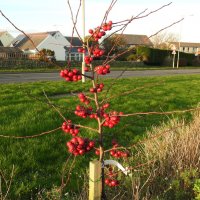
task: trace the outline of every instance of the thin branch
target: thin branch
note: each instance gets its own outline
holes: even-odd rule
[[[103,100],[103,102],[111,100],[111,99],[123,96],[134,93],[136,91],[147,88],[160,85],[160,84],[164,82],[162,81],[160,81],[160,82],[152,84],[145,84],[144,86],[138,87],[132,90],[126,91],[116,95],[114,95],[108,98]]]
[[[134,113],[119,115],[121,117],[135,116],[138,115],[163,115],[176,114],[190,112],[198,110],[200,110],[200,107],[196,107],[198,108],[193,108],[185,110],[170,111],[166,112],[142,112]]]
[[[50,101],[50,100],[46,94],[44,90],[43,91],[43,92],[45,96],[49,103],[55,110],[66,123],[67,121],[67,120],[64,116],[59,110],[58,108],[53,105]],[[91,130],[97,132],[99,131],[96,129],[94,129],[90,127],[85,126],[78,124],[74,124],[75,126],[86,129]]]
[[[12,136],[4,135],[0,135],[0,137],[7,138],[21,139],[32,138],[40,137],[41,136],[50,134],[56,131],[61,129],[61,127],[59,127],[55,129],[49,131],[43,132],[39,134],[28,136]]]
[[[68,184],[71,175],[71,172],[73,168],[75,163],[76,157],[75,155],[71,165],[68,171],[68,176],[65,182],[64,182],[64,174],[63,174],[63,180],[62,180],[63,182],[62,182],[62,188],[61,189],[62,189],[67,186],[66,185]],[[68,160],[67,161],[68,161]],[[64,172],[63,172],[64,173]]]
[[[68,121],[67,120],[57,107],[52,104],[50,100],[46,94],[44,90],[43,89],[43,93],[49,103],[55,110],[60,116],[62,118],[63,118],[64,121]]]
[[[131,149],[135,148],[139,145],[146,143],[146,142],[156,138],[158,138],[164,135],[165,134],[166,134],[172,131],[177,129],[178,128],[185,126],[183,125],[178,125],[180,126],[173,127],[162,132],[158,134],[154,134],[153,136],[139,141],[127,147],[121,146],[115,148],[115,150],[122,149],[128,150],[126,149]],[[105,152],[105,153],[108,152],[114,148],[110,148],[112,149],[107,149]]]
[[[156,35],[157,35],[162,31],[169,28],[178,23],[179,23],[185,19],[183,18],[179,20],[161,29],[155,33],[149,36],[148,38],[150,38]]]
[[[109,89],[107,89],[102,102],[99,104],[101,104],[106,101],[106,98],[109,92],[116,83],[121,76],[122,78],[122,76],[127,70],[127,68],[125,69],[116,77],[115,78],[110,84],[108,88]]]
[[[76,15],[75,20],[74,17],[73,12],[70,2],[70,0],[67,0],[68,6],[69,7],[72,19],[73,26],[72,33],[73,36],[74,31],[75,30],[78,36],[82,43],[83,43],[83,41],[78,31],[76,26],[79,12],[81,7],[81,0],[80,1],[80,2]]]

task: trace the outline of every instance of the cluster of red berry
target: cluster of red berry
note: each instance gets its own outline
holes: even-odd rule
[[[111,187],[114,187],[119,185],[119,181],[116,179],[118,175],[118,173],[114,173],[113,169],[114,168],[110,167],[107,169],[109,170],[108,175],[107,173],[108,178],[105,178],[105,184]]]
[[[112,140],[112,144],[113,146],[111,150],[110,151],[110,155],[116,158],[121,158],[122,157],[126,158],[129,157],[129,153],[126,149],[126,151],[120,151],[116,149],[119,145],[117,141],[116,140]]]
[[[110,31],[112,28],[113,22],[111,21],[107,22],[109,23],[105,23],[102,25],[102,29],[105,31]]]
[[[78,52],[81,53],[85,53],[86,52],[85,48],[81,47],[79,49],[78,47]]]
[[[119,185],[119,181],[115,179],[110,178],[106,178],[105,180],[105,184],[111,187],[114,187]]]
[[[110,114],[105,113],[103,116],[105,119],[105,123],[104,121],[103,126],[107,127],[112,128],[120,122],[120,116],[118,116],[124,113],[120,112],[119,113],[115,111],[112,112],[108,113]]]
[[[96,47],[92,52],[92,53],[94,57],[99,57],[103,55],[104,54],[104,50],[103,50],[98,47]]]
[[[112,29],[112,23],[113,25],[112,21],[107,22],[109,23],[104,23],[100,28],[100,26],[93,30],[94,29],[89,29],[89,32],[92,36],[95,42],[96,41],[97,41],[103,37],[106,33],[106,31],[108,31]]]
[[[81,102],[86,104],[86,105],[90,104],[90,103],[89,99],[84,95],[86,94],[80,93],[78,95],[79,99]]]
[[[93,61],[93,57],[87,56],[85,56],[84,60],[87,65],[88,65]]]
[[[72,153],[72,154],[76,156],[80,155],[84,155],[85,153],[90,151],[94,148],[95,144],[95,142],[86,138],[77,137],[73,137],[71,140],[66,143],[67,148],[68,146],[68,151]]]
[[[74,111],[75,115],[76,115],[83,118],[86,118],[92,114],[92,108],[91,107],[87,108],[86,108],[83,106],[77,105],[76,108],[75,113]]]
[[[97,74],[102,75],[107,75],[105,74],[110,73],[110,65],[107,65],[103,66],[105,65],[101,65],[96,67],[95,68],[94,72],[95,70]]]
[[[91,93],[102,92],[103,88],[104,88],[104,84],[102,83],[98,84],[96,84],[95,88],[90,88],[90,91]]]
[[[111,150],[110,151],[110,155],[116,158],[121,158],[122,157],[126,158],[129,157],[129,153],[127,151],[123,152],[125,151],[121,151],[113,149]]]
[[[81,80],[82,78],[80,71],[75,68],[74,69],[70,70],[72,69],[67,69],[61,70],[60,75],[61,77],[65,78],[66,81],[70,81],[70,82],[74,81],[75,82]]]
[[[63,122],[62,126],[62,130],[66,133],[70,133],[72,136],[76,136],[79,132],[79,128],[72,124],[71,120],[67,120],[67,122]]]

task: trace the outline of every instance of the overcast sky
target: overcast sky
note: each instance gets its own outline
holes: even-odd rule
[[[13,0],[0,0],[0,10],[16,25],[26,32],[38,32],[59,30],[63,34],[69,36],[71,35],[72,25],[70,12],[68,7],[67,0]],[[149,17],[134,21],[124,32],[128,34],[144,34],[150,36],[159,30],[184,17],[184,21],[173,27],[168,29],[168,31],[181,36],[181,41],[190,42],[200,42],[200,29],[199,25],[200,13],[200,0],[174,0],[171,5],[149,16]],[[112,10],[108,18],[114,22],[129,18],[136,15],[147,8],[148,8],[147,13],[160,7],[163,5],[170,3],[170,1],[162,0],[118,0],[118,1]],[[109,0],[85,0],[86,12],[86,35],[88,29],[98,26],[101,22],[103,16],[111,1]],[[0,31],[5,30],[9,31],[14,36],[20,34],[0,15]],[[80,0],[70,0],[74,13],[76,13]],[[82,34],[81,20],[82,16],[80,12],[78,27],[80,34]]]

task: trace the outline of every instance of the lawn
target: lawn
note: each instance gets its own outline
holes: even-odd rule
[[[37,134],[60,127],[63,121],[59,114],[49,105],[47,100],[44,95],[44,91],[52,103],[56,105],[65,117],[76,123],[94,127],[97,125],[95,121],[79,118],[73,114],[75,106],[78,102],[77,97],[71,94],[72,90],[75,94],[81,91],[88,91],[89,83],[67,83],[63,81],[57,82],[41,82],[18,84],[0,84],[0,135],[7,135],[24,136]],[[66,149],[65,144],[69,137],[63,134],[61,130],[41,137],[27,139],[20,139],[4,138],[0,137],[0,169],[8,180],[13,164],[14,166],[14,175],[10,193],[12,199],[34,199],[36,194],[44,189],[50,189],[61,184],[61,172],[66,160],[69,155]],[[112,98],[111,105],[112,109],[126,113],[142,112],[183,110],[197,106],[200,100],[200,75],[181,76],[165,77],[118,79],[109,91],[106,97],[111,97],[117,95]],[[120,124],[114,129],[105,128],[105,148],[111,148],[110,138],[116,138],[123,145],[129,145],[141,138],[145,134],[146,130],[150,130],[152,126],[157,126],[164,121],[165,122],[174,117],[185,117],[190,121],[190,113],[178,115],[155,115],[128,117],[122,118]],[[68,185],[68,190],[72,192],[77,184],[80,175],[84,174],[90,160],[96,157],[93,152],[88,156],[78,157]],[[96,135],[90,131],[81,130],[80,135],[95,139]],[[105,84],[105,89],[100,98],[104,97],[109,86],[114,81],[110,79],[108,80],[103,80]],[[136,88],[141,88],[127,95],[123,95],[123,92],[132,90]]]

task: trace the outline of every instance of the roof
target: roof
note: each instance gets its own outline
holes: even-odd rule
[[[1,33],[0,31],[0,36],[2,36],[5,32],[6,34],[6,31],[2,31]]]
[[[28,37],[23,34],[18,35],[14,40],[13,40],[11,44],[15,47],[18,47],[24,50],[26,49],[31,50],[35,49],[34,45],[32,43],[28,38]],[[51,31],[47,32],[31,33],[27,34],[31,39],[35,45],[36,47],[49,35],[53,36],[58,32],[60,31]]]
[[[36,47],[50,34],[46,33],[30,33],[32,34],[27,34],[30,38],[32,41],[32,42],[29,39],[27,36],[23,35],[22,34],[17,36],[18,37],[14,39],[12,43],[13,45],[13,46],[21,48],[19,49],[28,50],[32,50],[36,48],[34,46],[35,45]],[[34,44],[34,45],[31,43],[33,42]]]
[[[11,53],[23,53],[23,51],[18,48],[14,47],[0,47],[0,52]]]
[[[153,45],[149,38],[147,37],[149,36],[143,35],[127,34],[117,34],[115,35],[120,35],[126,42],[127,45],[142,45],[149,46],[153,46]]]
[[[180,42],[180,46],[183,47],[196,47],[196,48],[200,47],[200,43],[196,43],[186,42]],[[179,42],[170,42],[173,44],[177,46],[179,46]]]
[[[48,31],[50,32],[45,32],[51,35],[52,36],[53,36],[58,32],[60,31]]]
[[[81,40],[77,37],[72,37],[69,36],[65,37],[69,42],[72,46],[78,47],[82,46],[82,44]]]

